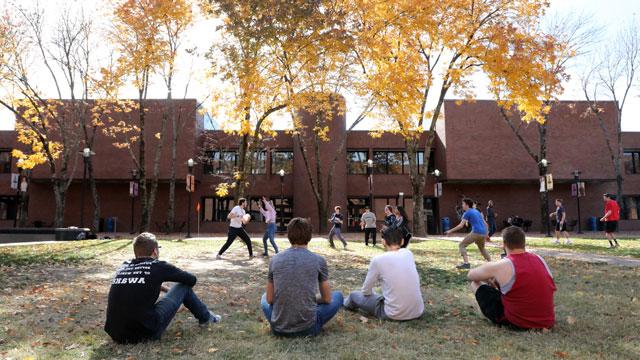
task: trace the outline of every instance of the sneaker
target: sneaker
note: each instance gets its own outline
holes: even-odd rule
[[[208,327],[210,323],[211,324],[216,324],[221,322],[221,316],[216,314],[211,311],[209,311],[210,316],[208,320],[204,322],[199,322],[199,326],[204,327]]]
[[[615,245],[615,249],[616,248],[620,247],[619,243],[616,243]]]
[[[609,246],[608,249],[614,249],[616,246],[612,244],[612,245]]]
[[[262,255],[263,257],[267,257],[270,256],[266,253],[263,253]]]
[[[465,263],[461,264],[457,266],[456,265],[456,269],[470,269],[470,264],[468,263]]]
[[[559,240],[555,240],[554,243],[554,244],[559,245],[560,245],[560,241]]]
[[[572,245],[572,241],[570,240],[566,240],[565,245]]]
[[[223,260],[223,257],[219,254],[217,255],[216,256],[216,260]]]

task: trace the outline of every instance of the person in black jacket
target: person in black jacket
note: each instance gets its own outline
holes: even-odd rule
[[[117,271],[112,281],[108,297],[107,315],[104,329],[116,343],[136,343],[148,340],[158,340],[182,305],[189,309],[201,326],[207,326],[211,323],[220,323],[221,317],[210,311],[193,292],[192,288],[196,283],[196,277],[166,262],[158,260],[159,248],[155,235],[148,233],[142,233],[134,239],[133,245],[135,258],[129,261],[125,261]],[[177,282],[170,290],[163,286],[163,282]],[[165,296],[158,300],[161,291],[167,292]]]
[[[407,248],[412,235],[410,232],[409,227],[408,215],[405,210],[403,206],[397,206],[394,210],[396,220],[394,225],[390,228],[396,228],[400,230],[402,234],[404,240],[400,248]]]
[[[396,221],[396,218],[393,212],[393,207],[390,205],[386,205],[384,208],[385,215],[383,228],[382,229],[383,231],[395,225]]]

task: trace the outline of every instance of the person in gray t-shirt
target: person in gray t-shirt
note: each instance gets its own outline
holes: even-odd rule
[[[308,220],[301,218],[293,218],[287,226],[289,240],[292,247],[275,255],[270,262],[266,292],[262,297],[261,302],[262,309],[275,335],[286,336],[309,336],[317,335],[321,329],[341,308],[343,301],[343,295],[340,291],[331,292],[328,280],[328,268],[324,258],[308,250],[307,245],[311,239],[312,229]]]
[[[370,235],[372,238],[372,242],[374,247],[376,244],[376,236],[377,232],[376,223],[376,217],[374,213],[370,211],[369,207],[365,207],[364,212],[361,217],[361,227],[365,233],[365,245],[368,246]]]

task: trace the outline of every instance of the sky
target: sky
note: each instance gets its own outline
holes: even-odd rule
[[[549,17],[554,14],[576,16],[580,14],[590,15],[594,24],[602,29],[599,39],[602,45],[612,39],[624,23],[634,19],[638,22],[640,15],[640,0],[551,0],[551,7],[547,13]],[[175,92],[181,97],[185,90],[185,84],[189,84],[185,97],[195,98],[204,102],[205,106],[211,106],[210,91],[216,84],[211,82],[205,75],[210,65],[202,56],[188,58],[184,57],[178,60],[179,73],[175,83],[177,84]],[[40,6],[44,7],[47,22],[54,23],[60,12],[81,3],[90,11],[100,14],[99,19],[107,19],[105,0],[70,0],[66,1],[54,0],[40,0]],[[187,35],[184,48],[196,47],[201,56],[213,41],[220,39],[220,34],[214,30],[216,25],[211,22],[200,19]],[[625,104],[622,127],[624,131],[640,131],[640,78]],[[569,65],[570,80],[565,85],[565,92],[559,97],[563,100],[583,100],[579,79],[584,70],[583,64],[591,61],[592,55],[587,55]],[[54,96],[53,84],[43,72],[42,65],[34,61],[34,77],[45,79],[38,85],[47,95]],[[359,102],[355,96],[346,95],[347,107],[347,124],[353,121],[360,111]],[[483,88],[487,81],[480,75],[472,77],[472,83],[476,84],[475,97],[479,99],[491,99],[490,94]],[[13,119],[7,111],[0,108],[0,129],[13,129]],[[159,82],[149,90],[149,97],[164,98],[166,94],[163,85]],[[122,97],[135,97],[134,89],[123,89]],[[37,0],[23,0],[18,2],[24,6],[34,6]],[[17,1],[7,0],[0,0],[0,5],[6,6]],[[363,122],[359,128],[366,129],[371,123]],[[286,127],[287,120],[279,120],[280,127]],[[597,46],[591,54],[597,54]],[[447,98],[453,98],[452,94]]]

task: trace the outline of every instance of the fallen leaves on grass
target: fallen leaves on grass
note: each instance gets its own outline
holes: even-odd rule
[[[563,351],[556,351],[555,353],[554,351],[554,356],[558,358],[566,358],[568,357],[568,353]]]
[[[569,325],[572,325],[576,324],[577,321],[575,317],[571,316],[567,316],[566,320]]]

